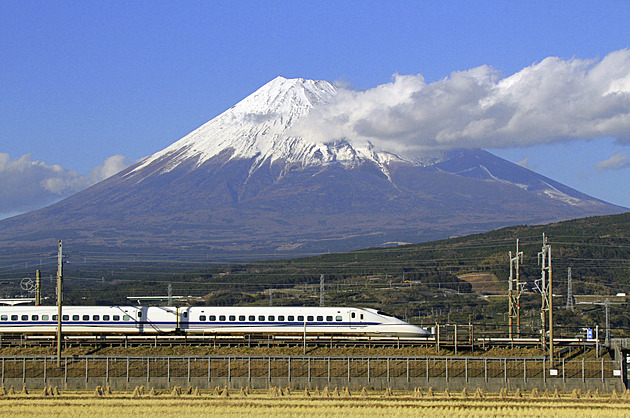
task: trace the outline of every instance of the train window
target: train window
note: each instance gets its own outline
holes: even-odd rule
[[[92,318],[93,321],[100,321],[100,316],[98,315],[93,315]]]
[[[329,321],[333,321],[333,316],[327,316],[326,319],[326,321],[331,322]]]
[[[22,315],[21,318],[22,321],[28,321],[28,315]]]
[[[110,316],[108,315],[103,315],[103,318],[102,316],[103,321],[108,321],[110,320]]]
[[[11,315],[11,320],[13,321],[17,321],[18,319],[18,315]]]
[[[39,316],[37,315],[32,315],[31,318],[32,321],[37,321],[39,320]]]
[[[235,321],[236,319],[235,315],[230,315],[229,317],[229,321]]]
[[[360,314],[360,319],[363,320],[364,318],[364,314]]]
[[[295,319],[295,317],[293,316],[288,316],[288,321],[294,321]]]
[[[142,313],[143,312],[139,311],[137,313],[138,318],[141,318],[142,317]]]
[[[187,312],[183,312],[183,318],[187,318],[188,314]]]
[[[258,320],[264,322],[265,320],[265,316],[262,315],[258,317]]]
[[[356,317],[356,313],[354,312],[351,313],[351,318],[355,319],[354,318]]]
[[[219,321],[224,321],[226,320],[226,316],[224,315],[220,315],[219,317]]]
[[[89,321],[90,318],[89,315],[83,315],[83,321]]]
[[[120,321],[120,316],[118,315],[113,315],[113,321]]]
[[[285,319],[285,317],[283,316],[278,316],[278,321],[284,321]]]
[[[73,315],[72,318],[73,321],[78,321],[80,317],[78,316],[80,315]]]
[[[49,315],[42,315],[42,320],[44,321],[48,321],[49,319]]]
[[[341,322],[343,320],[342,316],[336,316],[336,320],[337,322]]]
[[[206,321],[206,316],[204,315],[200,315],[199,317],[199,321]]]
[[[216,316],[214,315],[210,315],[209,317],[209,321],[216,321]]]
[[[57,321],[58,317],[57,315],[53,315],[52,318],[53,321]]]
[[[304,316],[300,316],[302,315],[298,316],[298,321],[303,322],[304,320]]]
[[[307,316],[307,321],[313,321],[314,319],[314,317],[312,316]]]
[[[8,316],[6,315],[1,315],[0,318],[1,321],[6,321],[8,320]]]
[[[70,317],[68,316],[70,315],[62,315],[62,320],[64,321],[68,321]]]
[[[254,315],[250,315],[248,319],[249,319],[250,322],[255,321],[255,317]]]
[[[131,319],[129,315],[123,315],[123,321],[129,321]]]
[[[240,315],[239,317],[239,321],[244,321],[246,320],[246,316],[244,315]]]
[[[268,317],[268,321],[275,321],[275,316],[271,315],[269,316]]]
[[[321,321],[319,322],[323,321],[323,316],[317,316],[317,321]]]

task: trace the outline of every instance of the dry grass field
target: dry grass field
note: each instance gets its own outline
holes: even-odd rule
[[[98,388],[94,391],[69,391],[43,390],[26,393],[12,389],[0,388],[0,415],[5,416],[124,417],[147,416],[222,416],[227,417],[276,416],[305,416],[317,414],[323,417],[356,417],[457,416],[530,416],[569,417],[590,416],[623,417],[630,416],[630,393],[618,394],[583,393],[579,392],[566,393],[514,392],[484,393],[480,391],[469,393],[433,392],[431,388],[412,392],[364,391],[352,393],[346,389],[328,388],[305,391],[275,388],[254,391],[247,389],[233,390],[219,389],[201,391],[192,388],[158,392],[152,389],[148,391],[138,387],[132,392],[112,392],[107,389]]]

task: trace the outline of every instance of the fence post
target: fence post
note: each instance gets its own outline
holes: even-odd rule
[[[390,380],[390,359],[391,358],[387,357],[387,381],[389,384]]]
[[[543,358],[543,382],[546,383],[546,358]]]
[[[446,358],[445,361],[445,377],[447,383],[449,378],[448,369],[448,358]]]
[[[2,358],[2,382],[4,385],[5,375],[5,360],[6,359]]]
[[[504,358],[504,381],[507,382],[507,358]]]
[[[311,360],[309,356],[308,361],[308,382],[312,381],[311,380]]]
[[[271,357],[269,357],[268,360],[268,379],[270,383],[271,381]]]
[[[67,383],[67,358],[68,357],[64,358],[64,383]]]
[[[149,362],[150,360],[148,356],[147,358],[147,382],[151,381],[150,380],[150,366]]]
[[[187,381],[189,382],[191,381],[190,366],[190,357],[188,357],[187,360],[187,369],[188,377]]]
[[[46,357],[44,357],[44,368],[43,372],[44,384],[46,383],[46,372],[47,372],[46,368],[47,366]]]
[[[406,363],[406,372],[407,382],[411,381],[410,380],[409,369],[409,358],[407,358]]]
[[[584,384],[585,380],[585,360],[586,359],[582,358],[582,381]]]
[[[208,357],[208,374],[207,379],[208,377],[208,382],[212,381],[211,380],[211,357]]]
[[[167,357],[167,383],[170,383],[170,357],[171,356]],[[171,385],[166,385],[169,386]]]
[[[369,384],[370,381],[370,359],[368,356],[367,363],[367,378]]]
[[[562,362],[562,369],[563,383],[566,382],[565,377],[565,360],[563,357]]]
[[[604,381],[604,359],[602,356],[601,361],[601,377],[603,383]]]
[[[251,382],[251,357],[248,357],[248,382],[252,383]]]
[[[126,360],[126,374],[127,382],[129,382],[130,381],[129,376],[129,357],[127,357]]]
[[[228,357],[228,383],[231,383],[231,357]]]
[[[349,383],[350,381],[350,362],[351,360],[349,356],[347,359],[347,379]]]
[[[429,358],[426,358],[426,378],[428,384],[430,378],[429,377]]]
[[[23,358],[23,383],[25,383],[26,375],[25,358]]]
[[[486,382],[488,381],[487,370],[487,360],[488,359],[484,358],[484,381]]]
[[[468,360],[469,359],[465,358],[465,381],[468,382]]]
[[[524,381],[526,384],[527,380],[527,367],[526,369],[527,360],[525,359],[523,359],[523,375]]]
[[[288,357],[288,378],[289,388],[291,384],[291,357]]]
[[[330,357],[328,357],[327,362],[327,380],[329,383],[331,379],[330,372]]]
[[[106,357],[106,380],[105,378],[106,385],[109,381],[109,357]]]

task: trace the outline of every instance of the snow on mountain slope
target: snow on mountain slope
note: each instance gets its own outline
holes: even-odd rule
[[[193,160],[197,166],[224,152],[230,152],[230,159],[255,159],[252,171],[264,163],[284,160],[287,164],[300,163],[304,166],[317,165],[335,162],[348,166],[356,165],[367,159],[381,165],[399,157],[389,153],[377,152],[370,146],[356,147],[345,141],[324,144],[311,142],[304,138],[286,135],[287,130],[300,118],[307,114],[316,104],[327,103],[337,94],[337,90],[330,82],[299,79],[288,79],[277,77],[231,108],[165,149],[145,159],[130,175],[140,172],[154,162],[164,157],[171,156],[168,166],[162,168],[161,172],[168,172],[183,162]]]
[[[182,165],[198,167],[221,154],[223,162],[233,160],[248,160],[250,176],[265,164],[280,163],[279,178],[292,169],[337,164],[349,169],[371,162],[392,182],[390,172],[392,163],[403,163],[424,167],[434,167],[458,176],[471,177],[512,184],[525,190],[531,190],[555,200],[574,205],[592,198],[524,169],[481,150],[453,150],[409,151],[403,155],[376,149],[370,143],[356,144],[346,140],[318,143],[309,138],[290,135],[291,129],[299,119],[308,114],[314,107],[334,101],[338,93],[337,88],[329,82],[301,79],[289,79],[277,77],[226,111],[171,145],[147,158],[126,174],[126,178],[140,183],[150,175],[167,173]]]

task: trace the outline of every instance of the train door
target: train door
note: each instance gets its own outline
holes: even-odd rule
[[[354,310],[350,310],[349,313],[349,324],[351,329],[355,329],[357,327],[359,320],[359,316],[358,312]]]
[[[177,321],[178,321],[176,331],[183,331],[188,330],[189,326],[189,308],[185,307],[180,307],[182,308],[178,308]]]
[[[136,312],[136,317],[135,319],[138,327],[139,333],[144,333],[145,331],[145,327],[148,323],[148,307],[139,307]]]

